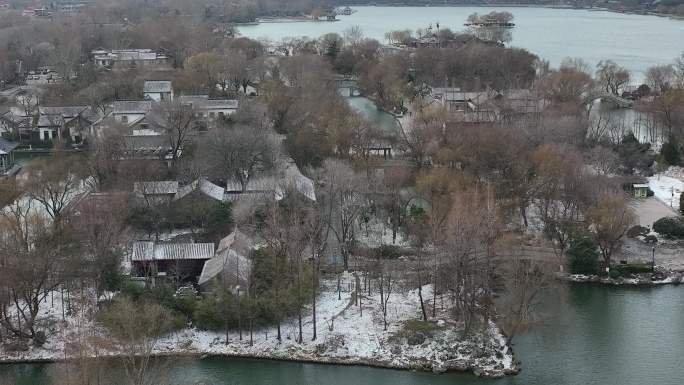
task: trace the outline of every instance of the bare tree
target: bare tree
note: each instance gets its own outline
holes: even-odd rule
[[[11,333],[20,338],[36,338],[39,331],[37,327],[38,316],[41,306],[50,292],[66,282],[69,277],[76,273],[72,270],[78,265],[69,263],[78,255],[77,246],[67,228],[63,226],[53,227],[45,217],[35,213],[29,202],[16,202],[4,209],[0,218],[0,225],[4,230],[0,236],[0,280],[6,301],[0,301],[0,324]]]
[[[38,159],[32,163],[29,169],[30,174],[30,178],[27,184],[27,191],[31,198],[32,198],[41,204],[56,226],[60,224],[65,210],[70,201],[77,195],[82,184],[82,181],[79,174],[80,170],[80,166],[75,158],[67,155],[63,155],[59,152],[55,152],[50,158],[44,158]]]
[[[195,128],[195,110],[191,105],[183,104],[177,101],[169,101],[155,104],[151,118],[159,125],[164,133],[167,137],[170,150],[171,169],[175,170],[179,159],[185,146],[191,142],[193,131]]]
[[[120,298],[104,311],[101,318],[103,323],[114,338],[113,342],[122,356],[122,361],[127,381],[131,385],[149,385],[159,383],[159,376],[163,374],[162,370],[151,370],[150,360],[160,337],[170,332],[174,326],[174,318],[170,311],[159,304],[152,302],[146,302],[136,303],[127,298]]]
[[[339,246],[345,270],[349,269],[349,260],[355,239],[355,229],[357,221],[365,202],[362,192],[360,178],[349,166],[340,161],[327,160],[324,167],[324,181],[325,185],[322,191],[325,198],[325,203],[329,209],[326,220],[328,227],[334,235]]]
[[[423,109],[418,112],[410,127],[401,127],[403,140],[408,156],[414,161],[417,168],[424,167],[432,154],[436,152],[439,145],[438,140],[445,127],[446,121],[446,111],[442,109],[429,108],[431,109]]]
[[[623,239],[629,228],[633,226],[635,222],[635,218],[623,194],[610,194],[608,193],[600,197],[592,208],[588,209],[587,218],[588,222],[592,225],[595,239],[604,260],[606,271],[610,270],[612,256],[621,248]]]
[[[387,331],[388,324],[387,320],[388,306],[391,294],[394,288],[393,275],[391,267],[387,261],[380,261],[379,273],[380,277],[379,288],[381,303],[380,301],[381,310],[383,318],[383,330]]]
[[[675,83],[675,69],[673,65],[658,65],[647,68],[645,82],[650,86],[652,91],[660,94],[671,88]]]
[[[87,165],[88,171],[88,175],[92,177],[97,191],[102,191],[119,183],[120,162],[124,158],[126,149],[123,132],[123,127],[118,126],[114,126],[94,136],[89,142],[89,148]],[[125,175],[126,179],[131,175]]]
[[[71,208],[69,221],[75,232],[75,236],[84,244],[84,260],[87,266],[85,270],[87,275],[94,283],[96,298],[104,291],[110,291],[115,290],[119,282],[121,259],[126,238],[127,218],[129,212],[128,207],[128,196],[124,193],[94,193],[86,194]]]
[[[522,331],[534,321],[534,306],[539,302],[542,292],[550,287],[555,281],[552,267],[554,261],[537,260],[524,255],[514,255],[501,262],[499,269],[503,284],[502,296],[498,299],[497,307],[500,311],[501,320],[500,324],[505,332],[509,343],[511,342],[518,332]]]
[[[469,333],[476,324],[480,315],[486,322],[490,316],[493,298],[493,285],[492,281],[494,265],[492,261],[495,254],[494,247],[501,235],[501,224],[499,208],[493,198],[491,188],[484,186],[477,186],[459,194],[455,199],[448,218],[448,258],[445,265],[440,272],[455,304],[454,315],[464,323],[464,334]]]
[[[622,88],[630,82],[630,75],[629,71],[610,60],[598,62],[596,74],[597,80],[604,92],[619,96]]]
[[[617,171],[619,164],[619,157],[613,150],[607,147],[598,145],[592,149],[589,154],[589,161],[599,175],[609,176]]]
[[[219,128],[206,135],[199,145],[202,150],[201,161],[207,165],[210,174],[217,178],[229,181],[236,181],[240,184],[242,191],[246,191],[250,181],[258,171],[267,171],[275,166],[277,150],[276,139],[266,130],[254,130],[244,126],[238,126],[229,128]]]

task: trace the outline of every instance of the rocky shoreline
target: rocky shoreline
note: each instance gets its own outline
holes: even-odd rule
[[[361,366],[390,369],[423,371],[438,374],[453,372],[471,373],[481,378],[498,378],[519,373],[520,368],[517,362],[508,367],[497,361],[510,353],[510,347],[505,347],[503,351],[481,349],[471,346],[455,348],[456,354],[449,355],[443,360],[427,356],[421,357],[412,354],[396,359],[385,357],[335,356],[324,353],[320,355],[312,354],[304,349],[298,349],[294,346],[283,350],[258,352],[239,349],[246,348],[246,343],[241,343],[237,347],[231,343],[232,352],[222,352],[223,342],[218,342],[205,351],[166,346],[162,347],[151,356],[155,358],[191,358],[202,359],[215,357],[265,360],[330,365]],[[28,352],[0,352],[0,365],[25,364],[43,364],[58,363],[76,359],[78,357],[65,357],[61,351],[48,351],[32,347]],[[117,352],[101,352],[100,355],[90,359],[115,359],[125,357]],[[442,344],[441,348],[432,343],[424,343],[422,347],[432,351],[443,351],[450,347]],[[402,356],[401,347],[397,345],[390,350],[398,356]],[[317,346],[317,350],[324,346],[324,342]]]
[[[303,342],[297,342],[298,329],[294,319],[282,323],[282,341],[277,341],[275,328],[255,330],[251,346],[247,335],[241,339],[238,331],[229,333],[227,345],[225,332],[185,328],[156,341],[153,355],[159,357],[210,357],[247,358],[336,365],[360,365],[373,367],[423,371],[436,373],[451,372],[470,372],[481,377],[496,378],[517,373],[519,368],[505,336],[494,322],[484,325],[481,331],[464,337],[461,323],[448,320],[448,309],[438,309],[437,317],[431,322],[421,322],[417,290],[392,293],[387,329],[383,327],[378,295],[364,295],[362,311],[354,302],[354,291],[342,292],[339,300],[335,280],[323,281],[323,289],[317,303],[318,335],[315,342],[312,337],[312,321],[309,314],[303,320]],[[44,320],[51,320],[47,341],[43,347],[26,346],[20,350],[9,351],[0,346],[0,364],[59,362],[76,357],[68,356],[69,347],[78,342],[81,330],[94,330],[103,339],[107,339],[105,331],[90,319],[77,318],[78,311],[62,320],[62,305],[56,301],[54,305],[45,304]],[[113,345],[111,350],[101,349],[95,358],[115,358],[123,356]],[[345,272],[342,283],[352,282],[353,276]],[[423,289],[424,294],[432,292],[427,284]]]
[[[684,282],[684,272],[678,271],[669,271],[667,272],[662,272],[638,274],[633,274],[629,276],[613,278],[604,276],[592,275],[572,274],[562,275],[560,279],[574,283],[587,283],[620,286],[657,286],[669,284],[673,284],[677,285]]]

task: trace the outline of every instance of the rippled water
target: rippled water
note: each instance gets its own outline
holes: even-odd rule
[[[279,385],[405,385],[413,384],[490,385],[670,385],[682,384],[684,377],[684,288],[672,286],[656,288],[628,288],[593,286],[574,286],[548,294],[539,313],[541,323],[530,332],[515,339],[516,358],[524,363],[520,375],[497,380],[484,380],[465,374],[436,375],[425,373],[346,366],[305,364],[283,362],[213,358],[204,360],[186,359],[175,360],[163,370],[170,376],[160,383],[173,384],[250,385],[256,384]],[[56,365],[0,365],[0,384],[4,384],[3,379],[18,385],[58,385],[50,379],[56,370]],[[117,374],[111,374],[111,378],[120,379]]]
[[[339,22],[309,22],[263,23],[253,26],[243,26],[239,28],[240,33],[248,37],[278,41],[288,37],[308,36],[316,38],[328,32],[340,33],[352,26],[358,25],[365,35],[384,42],[385,33],[392,30],[426,28],[431,24],[435,27],[438,21],[443,29],[447,27],[455,31],[462,30],[467,16],[475,12],[486,13],[494,10],[514,13],[516,26],[513,32],[512,46],[525,48],[556,65],[565,57],[579,57],[593,65],[604,59],[614,60],[634,72],[634,76],[638,81],[649,66],[671,62],[684,51],[684,21],[652,16],[633,15],[599,11],[541,8],[511,7],[484,8],[480,7],[354,7],[358,12],[349,16],[338,16]]]

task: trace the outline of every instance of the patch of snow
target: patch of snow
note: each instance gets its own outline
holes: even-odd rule
[[[275,326],[254,331],[253,346],[249,342],[249,331],[243,331],[241,340],[237,331],[230,332],[227,345],[225,331],[204,331],[189,327],[159,340],[155,350],[156,354],[204,354],[282,359],[316,362],[354,363],[396,368],[416,368],[436,371],[453,370],[471,370],[479,375],[499,376],[516,371],[513,356],[504,336],[492,321],[485,330],[464,339],[461,335],[462,329],[459,323],[445,321],[447,312],[442,308],[435,334],[419,344],[411,345],[398,336],[407,320],[420,320],[420,303],[417,289],[403,291],[398,284],[390,296],[387,315],[388,325],[386,331],[383,325],[379,294],[375,286],[369,296],[366,288],[360,298],[361,307],[355,304],[353,286],[355,279],[353,273],[341,273],[341,290],[338,297],[336,276],[324,279],[316,305],[317,323],[317,339],[313,340],[313,320],[309,310],[303,320],[303,340],[299,343],[297,322],[295,318],[281,322],[282,341],[277,341]],[[47,359],[59,360],[66,358],[65,348],[83,330],[104,335],[104,331],[94,324],[93,317],[85,307],[76,307],[62,319],[62,298],[57,292],[47,298],[40,315],[42,320],[51,324],[47,342],[42,348],[32,348],[24,352],[11,352],[0,350],[0,361]],[[432,287],[426,284],[422,290],[425,300],[432,297]],[[119,352],[107,351],[100,356],[115,356]]]
[[[649,188],[654,191],[655,197],[677,211],[679,208],[680,196],[684,188],[684,181],[681,179],[663,175],[665,174],[658,174],[649,178]]]
[[[367,225],[363,224],[359,226],[356,236],[356,240],[360,243],[366,245],[367,247],[374,248],[384,245],[391,245],[403,247],[410,247],[411,245],[409,240],[404,238],[403,234],[398,231],[396,235],[396,239],[393,239],[391,226],[375,218],[373,218]]]

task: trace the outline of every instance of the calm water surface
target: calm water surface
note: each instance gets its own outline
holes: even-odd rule
[[[512,46],[525,48],[556,65],[565,57],[581,57],[593,66],[603,59],[611,59],[632,71],[636,80],[640,80],[647,67],[658,64],[670,63],[684,51],[684,21],[652,16],[621,14],[602,11],[540,8],[510,7],[485,8],[481,7],[354,7],[358,12],[349,16],[339,16],[339,22],[308,22],[263,23],[253,26],[244,26],[239,28],[240,33],[247,37],[264,39],[277,42],[285,38],[306,36],[316,38],[328,32],[341,33],[348,28],[358,25],[366,36],[384,42],[385,33],[392,30],[426,28],[439,22],[442,28],[449,28],[456,31],[463,30],[463,24],[467,16],[475,12],[486,13],[494,10],[514,13],[516,26],[513,32]]]
[[[520,375],[497,380],[486,380],[463,374],[434,375],[426,373],[344,366],[303,364],[252,360],[235,360],[215,358],[202,360],[189,359],[174,361],[168,371],[176,384],[247,385],[407,385],[411,384],[490,385],[673,385],[684,382],[684,287],[667,287],[643,289],[590,286],[573,286],[567,290],[551,293],[546,297],[540,313],[543,322],[528,333],[517,338],[515,346],[516,358],[523,362],[523,370]],[[56,365],[14,365],[0,367],[0,384],[35,385],[58,385],[50,379]]]
[[[394,116],[384,111],[378,109],[374,102],[367,98],[363,97],[349,97],[347,100],[352,109],[368,122],[381,129],[385,134],[392,135],[397,135],[400,133],[400,129]]]

